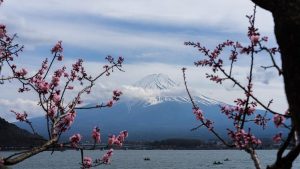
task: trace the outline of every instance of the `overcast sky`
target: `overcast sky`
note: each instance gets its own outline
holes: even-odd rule
[[[51,47],[59,40],[63,41],[65,60],[68,65],[78,58],[83,58],[87,63],[89,72],[94,73],[99,66],[103,65],[104,57],[108,55],[125,57],[124,73],[116,72],[108,79],[102,79],[95,90],[100,93],[92,97],[104,96],[114,88],[128,90],[127,86],[132,84],[148,74],[159,73],[167,74],[175,81],[182,83],[181,67],[188,67],[187,75],[191,90],[197,95],[202,94],[224,102],[232,104],[235,97],[243,97],[243,92],[233,87],[231,83],[220,86],[205,79],[205,73],[210,71],[204,68],[194,68],[193,63],[200,56],[195,49],[182,45],[186,41],[198,41],[211,48],[223,41],[229,39],[243,43],[247,43],[246,33],[248,24],[245,14],[252,14],[254,4],[248,0],[125,0],[43,0],[6,0],[0,8],[0,23],[6,24],[9,34],[17,33],[19,42],[25,45],[25,50],[17,61],[32,70],[36,70],[42,60],[46,57],[51,57],[50,52]],[[278,112],[286,111],[287,106],[283,88],[282,78],[277,76],[276,72],[271,70],[265,71],[259,68],[262,64],[267,66],[270,62],[267,56],[261,55],[256,58],[254,94],[266,103],[271,99],[275,99],[273,107]],[[0,85],[0,105],[1,115],[9,120],[13,119],[8,112],[13,107],[19,110],[28,109],[33,111],[33,116],[40,114],[34,101],[34,95],[20,95],[15,93],[15,88]],[[257,14],[257,26],[262,34],[269,37],[269,47],[276,45],[273,29],[274,24],[270,13],[258,7]],[[238,79],[245,79],[248,65],[247,59],[241,59],[234,72]]]

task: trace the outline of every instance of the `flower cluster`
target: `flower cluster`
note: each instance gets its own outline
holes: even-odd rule
[[[273,140],[275,143],[279,143],[282,139],[282,133],[280,132],[276,134],[273,138]]]
[[[2,76],[0,82],[1,83],[7,80],[16,79],[20,82],[22,86],[19,90],[19,92],[29,91],[30,89],[38,95],[39,99],[38,104],[45,111],[47,120],[46,124],[49,136],[49,143],[54,145],[59,144],[62,148],[65,144],[69,144],[74,148],[84,150],[79,144],[82,138],[80,134],[75,134],[69,138],[70,143],[59,143],[61,134],[70,128],[74,121],[76,116],[75,110],[82,107],[76,107],[82,102],[80,99],[82,94],[89,94],[96,81],[100,77],[113,71],[114,67],[123,72],[121,68],[124,61],[123,56],[115,60],[111,55],[106,58],[110,64],[105,66],[105,70],[101,72],[94,78],[86,73],[82,59],[80,59],[73,64],[71,68],[67,71],[67,67],[63,66],[62,68],[53,70],[57,61],[63,61],[63,50],[62,41],[58,41],[51,50],[53,57],[49,63],[47,58],[42,63],[40,68],[32,75],[29,76],[28,70],[20,67],[13,63],[14,59],[23,48],[18,45],[13,43],[16,35],[10,37],[7,33],[5,25],[0,24],[0,72],[3,64],[7,64],[12,74],[6,77]],[[112,140],[112,144],[122,146],[123,143],[128,135],[128,131],[122,131],[119,135]],[[12,110],[15,115],[17,120],[29,124],[32,129],[33,133],[36,133],[27,117],[27,112],[19,113]],[[118,90],[114,90],[112,99],[106,104],[110,107],[121,98],[122,92]],[[73,90],[74,86],[72,85],[79,83],[82,85],[81,90],[78,86],[79,91],[76,91],[74,98],[66,99],[68,90]],[[88,168],[92,167],[93,162],[91,157],[84,157],[82,152],[82,168]],[[96,143],[100,143],[101,139],[100,129],[95,126],[91,134]],[[114,151],[111,149],[100,159],[101,163],[108,164]],[[4,162],[2,158],[0,158],[0,165]],[[106,107],[103,103],[100,107]],[[4,0],[0,0],[0,6],[3,1]],[[53,143],[50,141],[55,140]],[[44,150],[39,150],[39,152]]]
[[[117,62],[115,62],[115,59],[111,56],[110,55],[105,58],[109,63],[113,64],[118,67],[122,67],[122,63],[124,62],[124,58],[120,56],[120,58],[119,56]],[[104,65],[103,68],[105,69],[106,75],[107,76],[111,75],[110,74],[109,69],[110,71],[110,66],[106,65]]]
[[[205,119],[203,113],[203,112],[200,108],[196,107],[193,108],[193,113],[196,117],[197,120],[201,121],[202,125],[209,129],[210,131],[213,130],[214,126],[213,128],[213,121],[209,120],[210,119]]]
[[[69,138],[70,142],[71,142],[71,146],[74,147],[78,147],[78,145],[82,138],[80,134],[75,134]]]
[[[109,149],[106,153],[106,154],[103,155],[101,159],[102,163],[106,164],[110,164],[112,155],[113,155],[113,149]]]
[[[48,110],[47,112],[47,116],[51,119],[53,119],[56,114],[57,111],[57,107],[53,105],[51,105]]]
[[[239,98],[234,101],[235,102],[237,106],[236,105],[235,111],[237,111],[241,113],[241,114],[245,114],[249,116],[253,114],[255,110],[255,108],[257,105],[257,103],[255,102],[250,102],[246,99],[241,99]],[[247,106],[247,107],[244,106],[248,105]]]
[[[227,118],[232,118],[232,116],[233,112],[237,109],[235,107],[227,105],[223,105],[219,107],[221,107],[221,112],[225,114],[227,116],[229,117]]]
[[[113,91],[113,95],[112,99],[111,99],[107,102],[106,106],[110,107],[114,106],[112,105],[119,100],[121,95],[124,94],[119,90],[115,90]]]
[[[50,91],[48,91],[50,88],[50,84],[44,79],[44,75],[48,68],[48,59],[44,60],[41,67],[38,71],[38,72],[35,77],[30,78],[29,82],[34,85],[39,93],[44,94],[46,94]]]
[[[74,65],[73,63],[70,77],[71,82],[72,81],[76,80],[77,77],[77,80],[82,81],[86,76],[87,78],[87,75],[83,66],[83,61],[82,59],[78,59],[78,60]]]
[[[266,116],[262,116],[261,114],[260,114],[256,115],[256,116],[254,120],[254,123],[258,125],[263,127],[263,130],[265,128],[267,123],[270,119],[265,117]]]
[[[72,112],[69,112],[61,117],[61,118],[58,122],[54,127],[53,135],[54,134],[60,134],[58,133],[63,132],[67,130],[71,126],[74,121],[76,116],[76,112],[74,111],[70,111]]]
[[[121,147],[123,145],[123,141],[124,142],[126,137],[128,137],[128,133],[125,129],[125,131],[121,131],[119,135],[117,137],[114,135],[109,136],[108,143],[110,145],[117,145]]]
[[[57,53],[62,53],[63,52],[62,41],[58,41],[55,45],[51,50],[51,52],[52,54]]]
[[[0,39],[4,38],[6,35],[6,26],[2,24],[0,24]]]
[[[211,67],[213,72],[216,73],[217,70],[223,66],[223,60],[218,58],[218,57],[221,53],[225,47],[233,46],[235,42],[228,40],[218,45],[217,46],[212,52],[204,47],[199,43],[189,42],[185,42],[185,45],[194,46],[192,47],[198,48],[198,50],[206,56],[209,58],[207,59],[205,59],[194,62],[195,65],[198,66],[207,66]],[[209,77],[210,79],[210,76]]]
[[[260,40],[260,36],[258,35],[254,35],[256,34],[250,36],[250,38],[251,42],[256,45],[259,41]]]
[[[89,168],[91,168],[93,163],[92,158],[90,157],[84,157],[83,160],[83,164],[82,165],[84,166],[82,166],[84,169]]]
[[[100,130],[98,127],[95,127],[92,132],[92,138],[94,139],[95,143],[100,143],[101,139]]]
[[[243,116],[249,116],[249,117],[254,114],[255,110],[255,108],[257,105],[257,103],[255,102],[250,102],[246,99],[243,99],[239,98],[234,101],[236,104],[236,106],[222,105],[220,107],[221,112],[225,114],[226,115],[228,119],[232,119],[235,126],[239,124],[239,123],[242,119]],[[266,121],[267,122],[265,118],[260,118],[262,119],[257,119],[253,121],[258,124],[260,122],[260,123],[265,125]],[[257,118],[262,117],[260,114]],[[263,120],[265,121],[257,121],[259,120]]]
[[[14,75],[19,78],[21,78],[25,77],[26,74],[27,76],[28,71],[26,69],[22,68],[21,70],[17,71],[15,71]]]
[[[273,121],[275,125],[277,128],[284,124],[285,120],[285,117],[284,116],[279,114],[275,114],[273,118]]]
[[[194,115],[195,115],[197,120],[203,121],[204,119],[203,113],[201,109],[197,108],[194,108],[193,111]]]
[[[229,136],[233,141],[236,147],[238,148],[255,147],[261,144],[262,143],[261,140],[257,139],[255,136],[250,133],[250,128],[248,133],[243,130],[244,129],[239,129],[235,132],[229,129],[228,130],[228,134]]]
[[[27,120],[27,116],[29,115],[25,112],[21,113],[16,112],[13,110],[10,111],[16,115],[16,120],[20,121],[21,122],[26,122]]]

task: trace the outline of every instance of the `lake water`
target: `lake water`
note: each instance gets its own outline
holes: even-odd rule
[[[114,152],[112,164],[99,166],[96,168],[107,169],[253,169],[254,167],[249,155],[242,151],[236,150],[116,150]],[[56,152],[52,156],[50,152],[44,152],[10,168],[15,169],[79,169],[80,155],[79,151],[68,150],[70,151]],[[259,150],[258,154],[264,167],[268,164],[272,164],[276,156],[276,150]],[[103,155],[106,151],[95,150],[93,151],[86,151],[85,155],[92,157],[94,159]],[[293,169],[300,169],[300,158],[295,163]],[[7,156],[13,152],[0,152],[0,156]],[[220,161],[224,164],[214,166],[213,161]],[[149,157],[151,161],[145,161],[144,157]],[[227,157],[230,161],[224,161]]]

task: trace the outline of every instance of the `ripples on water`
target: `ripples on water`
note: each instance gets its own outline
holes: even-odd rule
[[[110,169],[253,169],[254,167],[249,155],[242,151],[234,150],[115,150],[113,157],[112,165],[100,166],[97,168]],[[59,152],[55,152],[54,155],[50,155],[51,152],[45,152],[35,156],[17,165],[12,167],[12,169],[79,169],[80,155],[80,151],[73,151],[69,151]],[[264,167],[268,164],[273,164],[276,154],[276,150],[260,150],[258,153]],[[93,159],[101,157],[106,152],[98,150],[99,151],[86,151],[85,155],[93,158]],[[295,163],[293,169],[300,169],[300,160],[298,159]],[[0,156],[5,156],[10,154],[13,152],[0,152]],[[219,161],[224,164],[219,165],[213,165],[214,161]],[[145,157],[150,157],[149,161],[144,160]],[[224,161],[227,157],[230,161]]]

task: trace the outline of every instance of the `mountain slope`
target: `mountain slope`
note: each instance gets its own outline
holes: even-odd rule
[[[168,76],[160,74],[154,74],[146,77],[136,83],[135,82],[135,87],[140,87],[146,90],[151,90],[162,91],[152,98],[152,101],[146,100],[142,100],[138,98],[133,98],[126,100],[122,100],[111,108],[99,110],[83,110],[79,111],[74,124],[70,130],[63,136],[66,138],[75,133],[81,133],[87,141],[90,139],[91,131],[93,127],[98,126],[101,128],[102,138],[106,137],[110,134],[117,134],[122,130],[128,130],[130,135],[129,140],[144,141],[159,140],[171,138],[195,138],[204,140],[216,138],[212,134],[208,132],[206,128],[201,128],[197,131],[191,132],[190,129],[199,125],[199,121],[196,120],[193,113],[191,104],[188,98],[182,95],[169,95],[169,93],[164,91],[171,91],[180,86],[168,77]],[[227,136],[227,128],[233,128],[231,121],[227,119],[225,115],[220,113],[220,105],[226,104],[202,95],[193,98],[198,105],[205,113],[205,117],[215,122],[213,127],[223,136]],[[253,123],[248,123],[246,129],[251,126],[252,132],[261,138],[271,138],[276,132],[274,125],[270,125],[266,130],[262,131],[262,128],[257,126]],[[42,117],[40,118],[36,118],[31,120],[36,127],[45,135],[47,131],[43,125],[46,118]],[[20,127],[27,127],[22,124],[18,123]]]
[[[0,119],[0,147],[30,147],[35,145],[39,145],[42,143],[41,139],[43,138],[42,137],[35,135],[23,129],[18,128],[16,125],[9,123],[3,119],[1,117]]]

